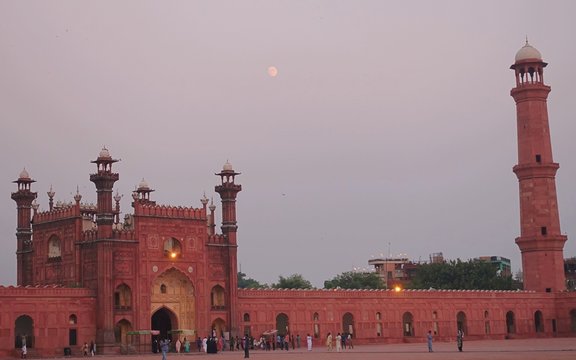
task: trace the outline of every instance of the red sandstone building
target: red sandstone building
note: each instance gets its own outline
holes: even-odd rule
[[[143,180],[133,195],[133,212],[120,221],[119,196],[113,196],[114,183],[120,178],[111,168],[116,162],[104,148],[94,162],[97,171],[89,176],[97,190],[97,206],[84,205],[78,193],[73,202],[53,204],[54,191],[49,192],[49,210],[40,213],[32,187],[34,181],[25,170],[15,182],[18,190],[11,195],[17,206],[17,287],[0,287],[0,356],[17,354],[17,348],[25,340],[31,353],[60,356],[66,347],[76,353],[83,342],[96,341],[98,353],[129,351],[149,351],[152,337],[146,330],[158,330],[162,336],[191,338],[211,333],[241,335],[246,332],[256,336],[272,329],[302,336],[309,333],[322,340],[328,332],[350,332],[359,343],[421,341],[429,329],[440,339],[454,338],[458,329],[463,329],[468,339],[549,336],[572,336],[576,334],[576,293],[566,291],[563,262],[563,248],[566,238],[560,230],[554,177],[559,166],[553,161],[546,102],[550,87],[544,84],[543,75],[546,64],[538,51],[527,43],[517,54],[514,65],[516,85],[511,92],[517,107],[518,143],[518,163],[513,169],[519,180],[521,233],[516,242],[521,250],[526,291],[473,291],[261,290],[237,288],[237,248],[236,197],[241,188],[236,182],[237,172],[227,163],[219,174],[220,184],[214,189],[220,194],[222,205],[221,235],[216,233],[214,218],[215,207],[204,198],[198,208],[158,205],[151,198],[152,189]]]

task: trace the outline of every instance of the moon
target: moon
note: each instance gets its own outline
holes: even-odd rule
[[[274,66],[270,66],[269,68],[268,66],[267,72],[270,77],[276,77],[278,74],[278,69]]]

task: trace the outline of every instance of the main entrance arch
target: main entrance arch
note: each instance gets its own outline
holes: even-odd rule
[[[170,310],[163,307],[158,310],[152,315],[151,322],[151,326],[152,330],[157,330],[160,332],[159,337],[162,339],[167,338],[172,339],[171,331],[174,329],[178,329],[178,321],[175,314]]]
[[[187,276],[182,272],[175,268],[171,268],[159,275],[153,282],[151,292],[151,320],[152,330],[160,330],[160,336],[170,338],[169,330],[195,330],[196,321],[195,317],[196,313],[195,308],[195,293],[193,284]]]

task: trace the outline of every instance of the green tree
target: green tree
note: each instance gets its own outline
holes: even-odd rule
[[[424,264],[420,265],[411,283],[408,287],[416,289],[430,289],[428,288],[441,289],[476,290],[509,290],[513,289],[512,276],[499,276],[496,265],[491,263],[477,260],[470,260],[466,262],[459,260],[442,263]]]
[[[242,272],[238,272],[237,276],[238,282],[238,288],[243,288],[241,289],[248,288],[264,288],[269,287],[265,284],[260,284],[258,281],[251,278],[246,278],[246,274]]]
[[[378,274],[373,272],[357,272],[349,271],[338,275],[332,279],[324,282],[324,289],[330,289],[339,287],[343,289],[384,289],[385,285]]]
[[[272,288],[281,289],[309,289],[313,288],[312,284],[308,280],[304,279],[301,274],[293,274],[287,277],[279,276],[279,280],[278,283],[272,284]]]

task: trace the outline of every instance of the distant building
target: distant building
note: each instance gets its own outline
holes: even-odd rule
[[[446,262],[444,260],[443,254],[442,252],[438,252],[436,253],[432,253],[430,256],[430,263],[434,264],[435,263],[442,263]]]
[[[377,272],[387,288],[392,288],[398,285],[403,287],[409,282],[410,282],[416,273],[418,264],[411,261],[405,257],[387,257],[383,258],[379,258],[368,260],[369,265],[374,266],[375,271]]]
[[[498,269],[500,275],[506,277],[512,276],[511,263],[510,259],[504,257],[498,256],[482,256],[478,258],[478,260],[491,263],[497,265]]]

